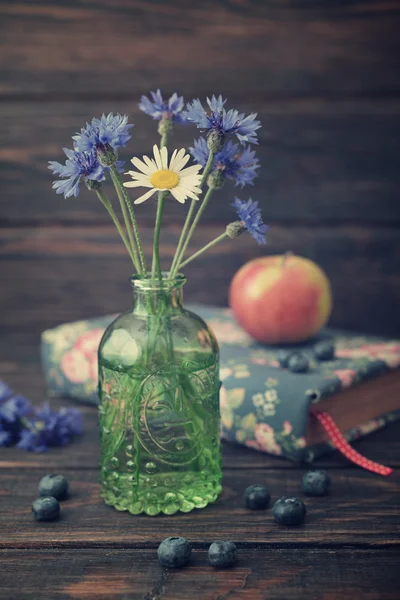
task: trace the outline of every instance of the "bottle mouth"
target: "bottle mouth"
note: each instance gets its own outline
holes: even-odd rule
[[[183,274],[179,273],[171,279],[168,272],[162,272],[162,280],[151,278],[150,273],[146,276],[134,275],[130,278],[131,285],[136,289],[146,291],[172,290],[173,289],[182,287],[186,283],[186,278]]]

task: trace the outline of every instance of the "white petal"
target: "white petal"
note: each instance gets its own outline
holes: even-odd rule
[[[193,186],[185,182],[180,182],[180,185],[177,187],[185,191],[189,191],[195,194],[196,196],[200,194],[201,192],[201,190],[195,186]]]
[[[179,181],[185,185],[190,187],[199,186],[200,180],[199,182],[199,178],[195,175],[188,174],[188,175],[181,176],[179,177]]]
[[[154,157],[157,167],[158,170],[162,170],[163,169],[162,164],[162,162],[159,149],[157,145],[154,145],[153,148]]]
[[[174,196],[177,201],[183,204],[184,203],[187,196],[183,191],[176,187],[170,190],[171,194]]]
[[[181,161],[184,156],[186,151],[185,151],[184,147],[177,152],[174,162],[171,157],[171,159],[169,169],[175,171],[176,167],[177,164]]]
[[[198,194],[194,193],[192,190],[188,190],[183,188],[179,188],[179,190],[182,190],[186,195],[187,196],[195,200],[198,200]]]
[[[161,148],[160,155],[161,157],[162,169],[166,170],[167,168],[168,170],[168,152],[166,147],[164,146],[165,147]]]
[[[178,161],[176,159],[174,169],[179,173],[185,166],[190,159],[190,155],[188,154],[186,154],[182,159]]]
[[[142,173],[135,171],[127,171],[129,172],[124,173],[129,175],[133,178],[138,179],[143,179],[148,180],[150,179],[149,175],[146,175]]]
[[[131,182],[126,182],[124,183],[124,187],[132,188],[136,187],[140,187],[153,188],[154,186],[148,181],[129,181]]]
[[[190,168],[182,171],[179,175],[179,179],[182,180],[189,180],[193,182],[197,185],[198,182],[199,184],[201,180],[201,176],[189,170]],[[143,177],[145,177],[144,174]]]
[[[149,175],[153,172],[154,172],[152,168],[148,166],[142,161],[139,158],[135,157],[131,159],[132,164],[143,173]]]
[[[200,189],[200,181],[196,178],[190,175],[189,175],[185,177],[180,177],[180,185],[182,185],[182,187],[186,187],[191,189],[196,188],[197,190]]]
[[[180,171],[179,175],[180,177],[185,176],[190,174],[197,175],[202,166],[199,165],[193,165],[189,167]]]
[[[175,161],[175,157],[176,157],[178,151],[175,149],[170,159],[169,167],[168,167],[171,171],[173,170],[173,166]]]
[[[151,160],[148,156],[144,155],[143,156],[143,160],[150,169],[151,167],[151,173],[153,173],[157,170],[157,166],[154,160]]]
[[[153,195],[157,190],[157,188],[154,188],[152,189],[141,196],[134,201],[134,204],[139,204],[143,202]]]

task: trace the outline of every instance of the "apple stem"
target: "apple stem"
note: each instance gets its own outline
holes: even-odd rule
[[[286,262],[289,257],[293,256],[293,252],[292,251],[288,251],[283,255],[282,260],[281,267],[283,268],[285,266]]]

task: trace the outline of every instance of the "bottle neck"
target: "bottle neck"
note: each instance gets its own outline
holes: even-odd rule
[[[164,277],[162,281],[152,280],[140,278],[138,276],[132,277],[131,281],[133,289],[133,312],[144,314],[154,314],[159,315],[182,310],[183,306],[183,286],[185,282],[185,276],[179,275],[172,280],[167,278],[164,273]]]

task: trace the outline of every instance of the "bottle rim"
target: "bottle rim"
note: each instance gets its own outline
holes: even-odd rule
[[[130,277],[130,282],[134,289],[146,291],[153,291],[170,290],[182,287],[186,282],[186,277],[182,273],[178,273],[174,278],[170,278],[168,272],[162,272],[162,280],[156,279],[152,279],[150,273],[145,276],[137,274]]]

